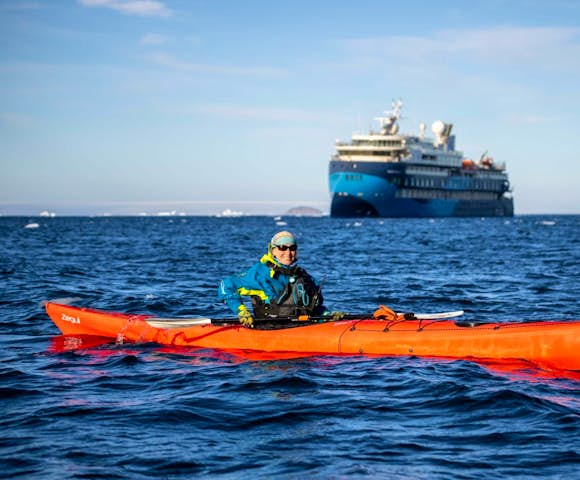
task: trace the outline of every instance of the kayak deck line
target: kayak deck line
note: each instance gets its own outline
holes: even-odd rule
[[[169,319],[152,317],[145,320],[148,324],[156,328],[182,328],[197,325],[202,325],[211,324],[211,319],[209,318],[190,319],[182,318]],[[234,322],[232,319],[232,323]]]
[[[157,328],[183,328],[196,325],[219,324],[239,324],[238,318],[224,319],[213,319],[205,317],[187,318],[169,318],[149,317],[144,321]],[[412,320],[445,319],[458,317],[464,314],[463,310],[456,311],[435,313],[397,313],[406,320]],[[335,321],[330,317],[315,317],[311,319],[307,318],[303,320],[301,319],[279,318],[274,317],[266,319],[257,319],[257,324],[279,323],[281,325],[286,325],[289,323],[296,323],[304,325],[315,323]],[[367,314],[347,314],[345,319],[352,320],[363,319]]]
[[[284,352],[316,354],[414,356],[425,357],[496,359],[520,359],[530,361],[542,368],[572,370],[580,370],[580,320],[506,323],[497,322],[458,324],[451,320],[393,320],[365,318],[318,322],[294,322],[281,328],[263,329],[259,328],[249,329],[237,323],[179,325],[182,319],[170,319],[166,322],[151,315],[135,315],[68,306],[47,302],[46,307],[47,314],[64,335],[89,335],[129,341],[189,347],[264,352]]]

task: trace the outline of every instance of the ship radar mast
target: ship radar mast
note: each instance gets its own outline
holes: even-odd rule
[[[400,112],[403,105],[402,100],[397,100],[392,102],[392,108],[391,112],[385,111],[385,117],[377,117],[374,119],[378,120],[381,126],[381,135],[396,135],[399,129],[398,123],[397,122],[400,117]]]

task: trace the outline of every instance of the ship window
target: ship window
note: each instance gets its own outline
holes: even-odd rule
[[[363,178],[361,174],[345,174],[345,177],[344,177],[346,181],[362,181],[362,177]]]

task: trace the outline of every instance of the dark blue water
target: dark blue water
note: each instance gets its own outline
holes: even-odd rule
[[[355,221],[286,217],[287,226],[277,226],[272,218],[0,218],[0,463],[1,478],[76,479],[289,478],[492,479],[580,479],[580,382],[577,377],[539,371],[529,364],[513,368],[471,362],[413,358],[321,357],[259,360],[249,355],[148,345],[101,345],[69,350],[40,306],[43,299],[76,298],[76,304],[98,308],[172,316],[185,315],[226,316],[230,314],[214,298],[219,279],[249,266],[264,252],[267,240],[278,230],[287,227],[299,235],[301,264],[323,282],[327,306],[352,312],[372,311],[380,302],[403,311],[431,312],[464,309],[465,319],[512,321],[579,318],[580,288],[580,216],[525,216],[512,219],[379,220]],[[24,228],[31,220],[39,224],[39,228]]]

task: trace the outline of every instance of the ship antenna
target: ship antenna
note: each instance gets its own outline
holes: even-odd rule
[[[376,118],[379,122],[381,126],[381,134],[396,134],[398,131],[398,127],[397,122],[400,117],[400,112],[403,105],[402,100],[392,100],[392,111],[385,111],[385,116]]]

